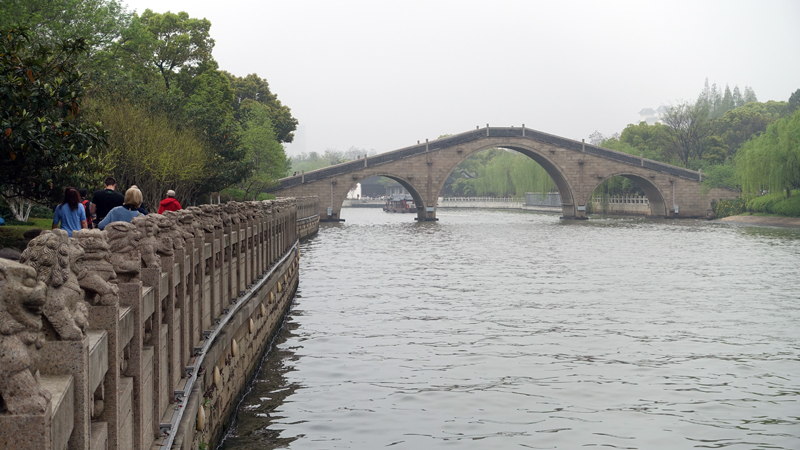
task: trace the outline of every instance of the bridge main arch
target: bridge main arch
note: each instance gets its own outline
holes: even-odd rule
[[[452,173],[460,164],[473,155],[492,148],[501,148],[515,151],[525,155],[532,159],[543,168],[555,183],[562,200],[562,211],[563,217],[574,217],[576,213],[573,191],[565,175],[554,161],[551,160],[543,151],[532,146],[516,144],[512,145],[487,144],[467,150],[463,150],[457,153],[461,157],[453,164],[451,161],[452,166],[442,179],[440,179],[436,190],[437,198],[440,196],[446,182]]]

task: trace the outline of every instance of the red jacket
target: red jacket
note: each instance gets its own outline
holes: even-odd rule
[[[182,209],[181,205],[176,199],[171,197],[168,197],[160,202],[160,205],[158,210],[158,214],[162,214],[165,211],[177,211]]]

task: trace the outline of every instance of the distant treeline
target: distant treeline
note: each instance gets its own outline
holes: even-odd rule
[[[590,138],[591,143],[608,148],[696,170],[703,169],[705,186],[739,189],[749,198],[768,192],[783,191],[789,196],[792,189],[800,188],[800,136],[798,132],[800,89],[791,94],[786,101],[758,102],[752,88],[746,87],[742,96],[736,86],[732,92],[727,86],[722,94],[715,85],[709,87],[707,81],[696,101],[682,103],[669,107],[658,123],[650,125],[644,122],[629,125],[621,132],[608,137],[596,132]],[[631,183],[608,180],[597,192],[617,194],[620,189],[631,188]]]

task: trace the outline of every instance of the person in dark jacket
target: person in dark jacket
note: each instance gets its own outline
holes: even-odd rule
[[[104,181],[104,189],[96,191],[93,196],[90,206],[90,212],[93,217],[94,223],[97,224],[104,219],[110,210],[124,203],[124,196],[120,193],[115,191],[117,180],[109,175]]]
[[[158,211],[158,214],[161,214],[165,211],[177,211],[182,209],[181,205],[175,197],[175,190],[167,190],[167,198],[161,201]]]

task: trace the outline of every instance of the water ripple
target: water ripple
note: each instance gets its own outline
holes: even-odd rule
[[[294,308],[242,406],[225,447],[238,449],[423,448],[557,448],[606,447],[622,449],[681,448],[800,448],[800,310],[796,273],[800,260],[800,230],[738,226],[687,220],[600,219],[583,222],[559,221],[556,217],[511,211],[443,211],[439,223],[410,223],[407,216],[348,208],[343,224],[324,225],[319,234],[302,245],[301,284]]]

